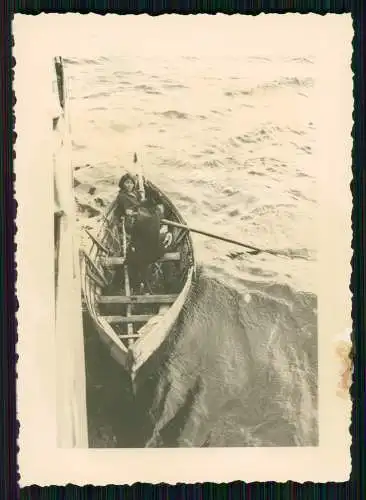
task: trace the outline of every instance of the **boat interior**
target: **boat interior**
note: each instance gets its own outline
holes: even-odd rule
[[[126,260],[128,254],[129,236],[124,219],[120,224],[117,220],[114,213],[116,206],[113,202],[108,212],[104,215],[99,233],[94,235],[87,231],[91,241],[91,249],[85,256],[87,286],[85,290],[89,290],[89,310],[92,309],[99,322],[110,325],[127,348],[152,329],[160,317],[166,314],[181,292],[187,280],[188,273],[193,264],[193,253],[191,241],[188,230],[169,226],[169,231],[172,235],[172,240],[165,252],[158,260],[149,265],[145,281],[136,285],[131,278],[132,269]],[[179,213],[166,196],[147,182],[145,188],[146,195],[164,207],[164,218],[178,223],[185,224]]]

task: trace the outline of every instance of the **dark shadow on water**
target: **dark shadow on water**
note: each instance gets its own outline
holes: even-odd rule
[[[130,376],[111,356],[107,347],[100,339],[89,317],[85,313],[84,318],[86,373],[89,446],[93,448],[115,447],[122,448],[144,448],[153,432],[153,415],[157,416],[162,413],[166,398],[169,392],[170,386],[164,387],[165,394],[161,397],[159,405],[153,410],[154,398],[161,370],[169,354],[169,349],[164,349],[165,345],[161,346],[157,355],[153,357],[147,365],[141,369],[134,389]],[[172,425],[182,424],[183,412],[169,425],[168,435],[174,433]]]
[[[149,420],[137,403],[130,378],[118,363],[113,359],[104,343],[100,340],[89,318],[85,314],[84,320],[86,367],[87,399],[89,440],[89,446],[98,448],[103,447],[143,447],[146,439],[145,430],[149,429]]]
[[[181,407],[179,409],[172,419],[168,422],[160,432],[160,442],[162,446],[167,447],[179,447],[179,438],[182,431],[192,412],[194,402],[197,395],[200,391],[200,379],[197,380],[193,388],[188,391],[184,405]]]

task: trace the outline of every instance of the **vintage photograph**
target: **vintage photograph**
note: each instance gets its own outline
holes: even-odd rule
[[[84,41],[100,49],[98,54],[58,50],[61,44],[53,46],[43,64],[47,74],[48,144],[52,167],[47,174],[53,203],[53,253],[56,431],[58,448],[109,449],[230,448],[261,449],[318,448],[320,444],[320,375],[325,366],[320,357],[321,327],[319,293],[332,309],[337,303],[325,300],[321,283],[325,241],[332,245],[332,218],[328,226],[319,224],[319,214],[324,212],[324,186],[328,186],[336,226],[344,223],[337,215],[350,208],[342,201],[344,173],[325,178],[324,170],[332,162],[324,160],[329,138],[324,139],[324,118],[333,121],[325,102],[323,110],[319,89],[324,87],[324,59],[316,42],[294,37],[291,43],[285,30],[278,27],[265,40],[262,35],[265,22],[240,16],[177,16],[127,16],[113,16],[108,20],[111,36],[107,45],[100,29],[85,28]],[[349,389],[347,326],[328,332],[335,337],[343,335],[343,392]],[[336,256],[346,246],[334,245]],[[340,382],[334,379],[334,395]],[[346,157],[343,169],[351,168]],[[80,26],[70,18],[70,26]]]

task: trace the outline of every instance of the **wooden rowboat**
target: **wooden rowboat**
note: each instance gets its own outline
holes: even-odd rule
[[[169,230],[173,236],[172,242],[161,259],[149,266],[152,279],[149,293],[138,293],[131,289],[130,274],[126,260],[128,240],[124,222],[118,223],[115,213],[117,204],[115,199],[102,217],[98,233],[94,235],[88,232],[90,239],[90,248],[84,252],[81,261],[81,278],[83,295],[87,310],[102,340],[109,345],[111,354],[130,374],[133,381],[139,370],[160,346],[167,337],[178,317],[186,300],[194,278],[195,262],[192,242],[190,232],[183,228],[173,227]],[[147,196],[158,200],[164,207],[165,216],[171,221],[186,225],[179,212],[168,197],[149,181],[144,181],[144,188]]]

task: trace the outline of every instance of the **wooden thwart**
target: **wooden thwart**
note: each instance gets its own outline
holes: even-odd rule
[[[102,260],[103,265],[107,266],[124,265],[125,261],[125,258],[123,257],[107,257]]]
[[[131,315],[129,316],[103,316],[105,320],[109,322],[110,323],[129,323],[148,322],[155,315]]]
[[[166,295],[146,295],[116,296],[100,296],[98,299],[99,303],[110,304],[130,304],[134,303],[143,304],[154,304],[152,303],[161,304],[171,304],[175,301],[178,296],[177,294],[168,294]]]
[[[103,259],[103,264],[107,266],[123,265],[125,262],[125,258],[123,257],[105,257],[107,258]],[[168,252],[162,257],[157,261],[159,262],[176,261],[180,261],[181,257],[181,256],[180,252]]]
[[[159,259],[159,262],[174,261],[179,261],[181,260],[181,256],[180,252],[169,252],[165,254]]]
[[[121,334],[117,336],[121,339],[130,339],[139,338],[142,336],[138,334]]]

